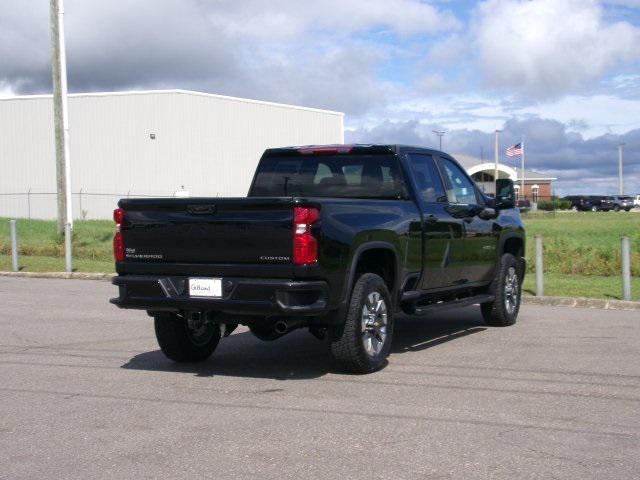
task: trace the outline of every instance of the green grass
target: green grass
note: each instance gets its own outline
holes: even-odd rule
[[[564,274],[549,273],[544,275],[544,294],[548,296],[579,297],[614,299],[622,299],[622,282],[620,276],[614,277],[592,276],[580,276]],[[535,274],[528,274],[525,278],[523,290],[525,294],[535,295]],[[632,279],[632,300],[640,301],[640,278],[636,277]]]
[[[21,256],[19,259],[19,266],[21,271],[32,272],[60,272],[65,270],[65,262],[64,258],[58,257],[36,256]],[[103,273],[110,273],[114,272],[114,265],[113,261],[108,261],[74,258],[73,263],[74,271],[82,272]],[[9,271],[12,269],[10,256],[0,255],[0,271]]]
[[[611,212],[585,213],[538,213],[524,216],[527,235],[527,247],[528,273],[524,287],[532,293],[534,289],[534,235],[539,234],[544,236],[545,262],[545,294],[559,296],[581,296],[599,298],[619,298],[621,293],[620,266],[620,238],[624,235],[631,237],[633,286],[634,298],[640,300],[640,232],[640,214],[623,212],[617,213]],[[20,265],[23,271],[64,271],[64,243],[62,237],[57,235],[54,221],[18,220],[18,232],[20,248]],[[112,245],[114,226],[112,221],[77,221],[74,225],[74,270],[86,272],[113,272]],[[0,270],[10,270],[10,244],[8,219],[0,218]]]
[[[524,219],[527,236],[526,256],[528,263],[528,271],[533,272],[534,266],[534,236],[540,233],[543,237],[545,273],[574,274],[592,276],[618,276],[621,270],[620,259],[620,238],[627,235],[631,240],[632,266],[632,275],[640,277],[640,214],[631,212],[563,212],[555,213],[525,214]]]
[[[64,242],[63,237],[58,235],[55,222],[51,221],[20,219],[17,224],[20,256],[64,257]],[[91,260],[107,262],[112,260],[112,242],[114,231],[114,225],[112,221],[75,221],[74,226],[74,236],[73,240],[74,258],[85,260]],[[0,255],[10,255],[11,251],[9,221],[5,218],[0,218]]]

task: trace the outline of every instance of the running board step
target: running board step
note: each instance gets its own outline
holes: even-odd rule
[[[480,304],[495,301],[495,295],[485,294],[481,294],[450,301],[445,301],[422,306],[416,306],[415,313],[412,315],[423,315],[429,313],[442,311],[451,308],[456,308],[476,304]]]

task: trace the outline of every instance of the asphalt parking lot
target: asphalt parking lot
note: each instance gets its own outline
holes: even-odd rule
[[[0,278],[0,478],[257,478],[261,479],[558,478],[640,478],[640,313],[634,312],[524,306],[517,325],[506,329],[484,327],[477,306],[423,320],[403,319],[397,323],[393,352],[387,369],[367,376],[333,374],[324,345],[302,330],[272,343],[261,343],[242,328],[223,341],[209,362],[197,365],[176,365],[164,358],[157,348],[151,319],[143,312],[121,311],[106,303],[116,287],[97,281]]]

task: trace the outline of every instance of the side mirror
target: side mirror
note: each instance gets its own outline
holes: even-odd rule
[[[515,208],[516,202],[516,197],[514,185],[513,181],[510,179],[498,179],[496,182],[496,194],[494,202],[494,207],[497,209],[508,209]]]

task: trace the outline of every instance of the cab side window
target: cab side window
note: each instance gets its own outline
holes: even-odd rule
[[[449,184],[447,188],[447,196],[450,203],[464,204],[469,205],[474,205],[479,203],[474,185],[467,175],[462,171],[460,167],[451,161],[445,158],[442,158],[442,165]]]
[[[440,176],[437,170],[432,156],[427,154],[410,153],[408,156],[415,181],[418,195],[423,202],[430,203],[447,203],[447,198]]]

